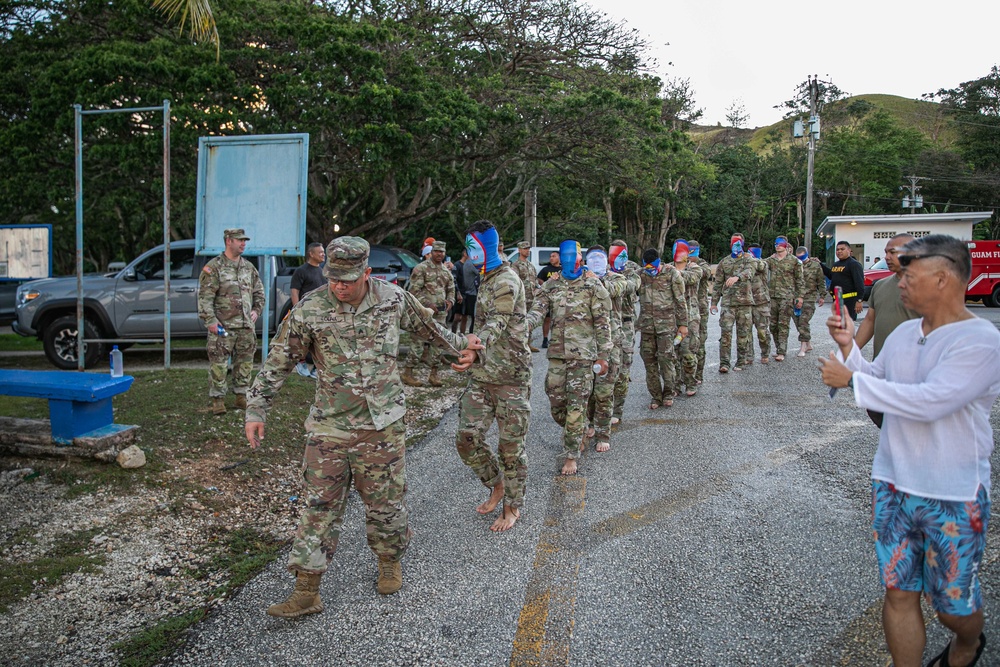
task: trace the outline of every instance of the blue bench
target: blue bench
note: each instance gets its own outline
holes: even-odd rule
[[[0,370],[0,394],[6,395],[48,399],[52,439],[61,445],[71,445],[76,437],[109,435],[132,427],[115,425],[113,419],[112,398],[128,390],[134,377],[126,376],[114,378],[107,374],[86,373],[63,371]]]

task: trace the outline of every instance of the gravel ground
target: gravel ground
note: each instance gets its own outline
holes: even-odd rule
[[[881,591],[870,535],[869,471],[878,433],[845,390],[831,403],[818,379],[816,357],[833,349],[822,330],[809,357],[718,375],[718,317],[711,318],[706,381],[696,397],[678,399],[673,408],[648,411],[641,361],[636,357],[625,419],[606,455],[588,451],[575,478],[556,476],[562,434],[550,418],[543,388],[545,356],[536,354],[532,421],[527,443],[530,470],[527,504],[515,529],[502,535],[489,532],[491,520],[472,511],[486,493],[453,452],[457,411],[448,408],[437,428],[408,453],[409,502],[415,537],[403,565],[404,588],[387,599],[375,593],[376,563],[364,539],[362,505],[352,494],[339,547],[321,586],[326,611],[292,622],[265,615],[265,606],[284,599],[294,583],[280,559],[232,597],[213,605],[212,614],[189,633],[185,646],[165,662],[169,665],[690,665],[694,666],[887,665],[880,623]],[[122,510],[146,517],[130,533],[106,536],[116,555],[111,576],[76,575],[0,616],[0,646],[11,663],[82,664],[114,664],[108,647],[125,626],[142,624],[125,605],[112,606],[99,587],[148,575],[152,558],[156,567],[184,567],[183,549],[171,549],[150,500],[91,497],[59,513],[89,527]],[[992,529],[982,570],[989,636],[1000,638],[997,530]],[[947,637],[935,620],[929,621],[927,657],[936,654]],[[60,614],[65,596],[86,596],[72,614]],[[999,311],[974,307],[975,313],[1000,323]],[[1000,410],[993,408],[993,428],[1000,429]],[[999,664],[989,648],[982,664]],[[144,544],[139,554],[129,555],[132,542]]]

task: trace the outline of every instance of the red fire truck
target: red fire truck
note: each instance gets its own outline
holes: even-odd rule
[[[972,271],[966,297],[970,300],[980,300],[986,305],[992,307],[1000,307],[1000,240],[979,240],[968,242],[972,261]]]

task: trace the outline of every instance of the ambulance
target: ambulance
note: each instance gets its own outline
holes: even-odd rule
[[[986,305],[992,307],[1000,307],[1000,240],[977,240],[968,242],[972,264],[972,270],[966,296],[967,300],[981,301]]]

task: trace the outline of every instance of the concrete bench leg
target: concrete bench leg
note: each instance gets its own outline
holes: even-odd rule
[[[112,398],[105,399],[92,402],[80,402],[56,399],[49,399],[49,409],[52,435],[52,439],[59,444],[72,445],[75,437],[95,430],[113,423]]]

